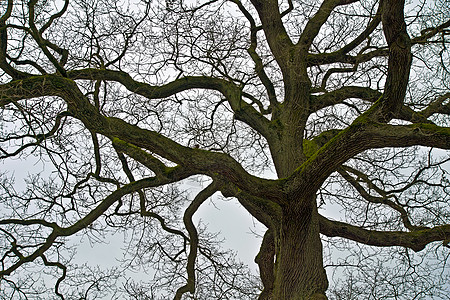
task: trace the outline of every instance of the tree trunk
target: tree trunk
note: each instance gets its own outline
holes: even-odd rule
[[[323,265],[322,245],[319,233],[318,213],[315,198],[309,201],[298,202],[283,209],[283,218],[280,232],[277,243],[277,254],[275,270],[275,282],[273,290],[273,299],[282,300],[312,300],[327,299],[325,292],[328,286],[328,282]]]

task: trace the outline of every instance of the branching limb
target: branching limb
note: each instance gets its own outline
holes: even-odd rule
[[[368,52],[356,55],[340,54],[328,53],[313,55],[308,55],[307,61],[309,66],[329,64],[337,63],[356,64],[367,62],[371,60],[376,57],[388,57],[389,53],[389,49],[385,47],[380,47]]]
[[[318,34],[322,26],[327,20],[331,13],[337,6],[342,5],[347,5],[357,1],[355,0],[346,1],[344,0],[324,0],[316,13],[308,22],[305,26],[303,31],[297,44],[303,51],[308,51],[314,39]]]
[[[39,35],[40,33],[41,37],[45,30],[46,30],[52,25],[54,21],[64,15],[64,14],[67,10],[70,1],[68,0],[64,0],[64,4],[60,11],[52,15],[49,19],[39,30]]]
[[[181,300],[182,296],[187,292],[193,294],[195,291],[195,264],[197,256],[198,244],[199,242],[198,237],[198,233],[195,226],[192,221],[192,218],[194,214],[202,204],[218,190],[217,184],[214,182],[207,187],[198,194],[185,211],[183,219],[186,228],[189,234],[190,245],[188,259],[186,268],[187,270],[188,276],[186,285],[179,287],[173,300]]]
[[[398,112],[401,108],[406,94],[406,90],[409,79],[409,75],[412,61],[411,46],[410,38],[407,31],[407,27],[404,18],[404,1],[382,1],[381,7],[382,11],[382,21],[384,34],[389,47],[388,70],[382,99],[381,103],[379,119],[385,121],[391,120]]]
[[[257,38],[257,32],[262,29],[262,27],[256,26],[256,22],[252,16],[239,0],[232,0],[232,2],[236,4],[241,12],[242,12],[249,22],[250,24],[251,35],[250,36],[250,45],[247,51],[255,64],[255,69],[256,73],[263,84],[266,90],[272,109],[276,109],[278,106],[278,102],[277,100],[274,86],[272,82],[265,72],[263,62],[261,58],[256,51],[258,43]],[[293,7],[291,1],[289,1],[291,6]]]
[[[270,128],[270,123],[265,117],[249,104],[242,100],[242,93],[240,88],[233,83],[223,79],[200,76],[184,77],[173,81],[167,84],[160,86],[154,86],[144,83],[136,81],[128,74],[120,71],[92,69],[84,69],[69,72],[68,76],[73,79],[102,80],[119,82],[123,85],[130,91],[138,94],[150,99],[156,99],[165,98],[190,89],[206,89],[219,91],[224,95],[234,112],[237,119],[244,122],[269,139],[273,138],[274,133]]]
[[[426,28],[421,31],[421,35],[413,38],[411,42],[414,44],[418,44],[427,43],[430,39],[431,38],[435,36],[439,33],[443,32],[446,28],[450,27],[450,20],[447,21],[435,27]]]
[[[244,92],[243,91],[242,96],[250,100],[251,101],[250,105],[256,104],[258,107],[261,114],[266,115],[271,114],[272,110],[272,106],[267,109],[265,109],[263,104],[260,100],[256,98],[252,95],[248,93]]]
[[[50,249],[59,237],[71,236],[86,228],[95,221],[102,215],[115,203],[125,196],[133,193],[144,188],[159,186],[171,183],[171,180],[162,180],[155,178],[146,178],[127,184],[111,193],[93,209],[89,213],[69,227],[60,227],[55,224],[46,222],[39,220],[39,223],[33,220],[20,220],[8,219],[2,220],[2,225],[15,224],[23,224],[27,225],[42,224],[45,226],[52,227],[52,232],[40,246],[33,252],[23,257],[20,253],[17,253],[19,260],[0,272],[0,276],[7,276],[26,263],[33,261],[45,253],[49,249]],[[13,250],[16,249],[13,244]]]
[[[367,26],[364,31],[359,34],[355,39],[337,51],[329,53],[317,54],[310,54],[308,57],[308,61],[310,66],[316,65],[327,64],[349,61],[347,62],[352,63],[358,63],[366,61],[368,60],[363,58],[368,54],[359,54],[356,56],[348,56],[347,54],[358,46],[369,37],[372,32],[376,29],[381,22],[381,6],[379,6],[377,11],[375,15]],[[373,54],[377,53],[377,49]],[[380,54],[384,52],[379,53]]]
[[[141,206],[141,216],[153,218],[159,221],[160,224],[162,229],[169,233],[174,234],[180,236],[184,239],[185,242],[189,241],[189,238],[180,230],[167,226],[165,219],[159,215],[153,212],[146,210],[145,206]]]
[[[154,167],[155,164],[162,169],[164,166],[164,172],[159,172],[155,171],[156,176],[167,180],[166,174],[170,174],[170,168],[168,168],[161,162],[149,154],[138,148],[121,141],[117,141],[112,143],[117,152],[119,159],[122,163],[122,167],[130,182],[135,182],[134,176],[129,168],[128,164],[125,157],[121,151],[121,149],[132,149],[125,152],[133,158],[142,163],[146,166],[153,170],[150,165]],[[162,229],[169,233],[177,235],[183,238],[186,247],[186,243],[189,239],[182,231],[168,226],[164,218],[158,214],[148,210],[147,207],[147,202],[145,194],[143,190],[138,190],[139,200],[140,215],[144,217],[149,217],[158,220]],[[192,174],[184,174],[186,175],[174,176],[170,176],[174,182],[184,179]],[[119,208],[119,206],[116,210],[116,214],[121,214],[117,212]],[[147,163],[150,159],[151,163]],[[184,251],[184,248],[180,253]]]
[[[370,110],[358,118],[348,127],[337,134],[327,143],[318,150],[288,178],[288,182],[292,182],[292,192],[298,192],[300,189],[306,193],[312,190],[316,190],[320,187],[327,177],[346,161],[356,155],[368,149],[388,147],[405,147],[417,145],[433,147],[444,149],[450,149],[450,128],[446,127],[441,127],[430,124],[394,125],[368,122],[365,118],[366,115],[371,115]],[[316,179],[312,182],[306,178],[314,178]]]
[[[324,91],[326,91],[326,88],[328,80],[332,75],[342,73],[348,73],[357,71],[358,63],[356,63],[351,67],[331,68],[329,69],[323,77],[322,80],[319,90]]]
[[[12,13],[13,7],[13,0],[8,0],[7,8],[4,14],[0,18],[0,68],[6,73],[14,79],[24,78],[30,75],[29,74],[19,71],[12,67],[7,61],[8,56],[7,52],[8,44],[8,37],[6,21],[10,18]]]
[[[37,4],[37,0],[32,0],[28,2],[29,10],[29,24],[32,36],[38,45],[39,45],[43,52],[50,61],[61,75],[65,77],[67,76],[66,71],[64,68],[64,65],[67,60],[68,54],[67,50],[63,49],[56,45],[43,38],[42,33],[37,28],[35,22],[35,5]],[[62,58],[58,61],[49,50],[48,47],[60,54]],[[61,15],[65,12],[63,7],[63,11]]]
[[[232,182],[242,189],[247,191],[256,196],[260,196],[272,199],[282,199],[281,184],[276,181],[259,178],[251,175],[233,158],[225,154],[186,147],[154,131],[143,129],[128,123],[120,119],[101,115],[95,106],[91,104],[79,89],[74,81],[60,76],[44,75],[8,83],[0,86],[0,93],[2,97],[17,100],[41,96],[58,96],[66,100],[70,113],[84,124],[88,130],[92,130],[113,140],[117,138],[126,142],[150,151],[182,166],[197,174],[201,173],[214,178],[221,178]],[[198,85],[205,87],[207,83],[220,85],[220,89],[226,87],[228,83],[220,79],[203,80],[203,76],[196,78],[183,78],[163,87],[163,89],[173,85],[181,90]],[[229,98],[239,103],[235,103],[246,111],[250,110],[257,111],[252,107],[241,100],[235,95],[229,95]],[[125,80],[130,77],[121,72],[106,72]],[[263,121],[268,125],[269,121],[257,113],[261,117],[257,122]],[[223,92],[232,94],[238,91],[231,86],[233,90]],[[145,85],[145,89],[153,90],[153,87]],[[132,81],[131,85],[136,85],[136,81]],[[102,75],[104,70],[97,70]],[[244,111],[243,116],[249,116]],[[236,118],[242,115],[237,114]]]
[[[317,111],[326,107],[341,103],[347,99],[356,98],[364,100],[374,104],[382,95],[382,93],[376,90],[367,87],[351,86],[346,86],[323,94],[318,96],[312,95],[310,99],[311,103],[311,111]],[[406,105],[402,105],[400,109],[394,116],[394,118],[407,121],[414,123],[424,123],[433,124],[433,122],[427,119],[434,114],[450,114],[450,103],[445,103],[450,97],[450,93],[447,93],[438,97],[433,101],[426,108],[421,111],[415,111]]]
[[[404,225],[408,230],[413,231],[428,229],[428,227],[420,226],[416,226],[411,223],[409,216],[407,212],[402,205],[391,200],[392,197],[397,198],[393,195],[390,195],[385,191],[379,188],[364,174],[353,169],[349,167],[344,166],[338,170],[338,173],[357,190],[360,195],[366,200],[371,203],[384,204],[390,207],[400,213],[401,218]],[[346,171],[354,172],[355,170],[358,174],[358,177],[363,179],[368,185],[371,189],[375,189],[382,197],[372,195],[355,179]]]
[[[220,190],[222,194],[226,197],[235,197],[244,208],[254,217],[268,228],[279,228],[281,221],[281,209],[278,203],[269,200],[262,197],[257,197],[249,193],[247,193],[241,190],[235,185],[229,182],[223,180],[219,183],[221,184]]]
[[[272,52],[279,65],[285,70],[288,63],[289,56],[286,54],[289,49],[292,48],[293,44],[283,24],[279,10],[278,1],[272,0],[253,0],[251,1],[258,12],[267,41]]]
[[[59,262],[52,262],[48,261],[45,255],[43,254],[42,253],[41,257],[43,261],[45,266],[56,267],[62,270],[62,274],[61,277],[58,278],[55,285],[55,294],[61,298],[62,299],[64,299],[64,297],[59,290],[59,286],[64,279],[66,278],[67,268],[66,266]]]
[[[37,63],[34,61],[26,59],[27,60],[20,60],[17,58],[9,57],[11,56],[7,55],[8,59],[9,59],[15,63],[13,64],[20,65],[29,65],[33,67],[39,72],[44,75],[49,73],[42,67]],[[30,75],[31,77],[31,74]]]
[[[422,250],[430,243],[438,241],[448,241],[450,238],[450,225],[446,225],[438,226],[433,228],[420,230],[412,232],[390,231],[383,231],[367,230],[360,227],[337,221],[333,221],[319,215],[320,228],[320,232],[329,237],[340,237],[352,240],[363,244],[382,247],[399,246],[409,248],[417,252]]]
[[[419,114],[427,118],[434,114],[443,114],[450,115],[450,101],[447,101],[450,97],[450,92],[445,94],[438,97],[433,101],[424,109]],[[446,100],[447,102],[445,105]]]
[[[35,225],[39,225],[54,229],[52,230],[54,231],[58,231],[62,229],[61,227],[56,224],[58,223],[50,222],[46,221],[42,219],[24,219],[26,220],[20,219],[2,219],[4,220],[0,220],[0,225],[4,225],[11,224],[27,226]]]
[[[345,100],[352,98],[357,98],[371,102],[374,102],[380,98],[382,94],[378,91],[367,87],[351,86],[346,86],[336,90],[317,96],[311,96],[311,110],[314,112],[326,107],[341,103]]]
[[[151,170],[158,176],[167,176],[165,175],[175,168],[169,168],[158,159],[140,148],[116,138],[112,140],[112,144],[120,156],[123,153],[125,153]],[[130,174],[128,169],[124,169],[130,179],[130,180],[134,181],[134,179],[130,178],[131,172]],[[120,157],[121,161],[124,160]]]

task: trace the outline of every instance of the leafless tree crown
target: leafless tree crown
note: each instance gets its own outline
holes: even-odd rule
[[[450,237],[450,64],[449,49],[450,5],[448,1],[328,0],[297,1],[253,0],[167,1],[133,0],[4,0],[0,4],[0,298],[13,299],[262,299],[450,299],[448,256]],[[267,228],[257,257],[258,277],[232,252],[221,247],[221,238],[203,223],[194,224],[193,215],[214,196],[219,201],[233,197],[255,220]],[[123,234],[126,246],[122,260],[113,268],[74,264],[76,238],[98,244],[114,233]],[[132,270],[147,275],[141,282],[130,276]],[[202,188],[194,193],[185,184],[194,181]]]

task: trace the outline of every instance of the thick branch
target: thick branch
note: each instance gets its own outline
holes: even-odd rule
[[[376,57],[385,57],[389,55],[389,50],[385,48],[378,48],[366,53],[359,54],[354,56],[352,55],[348,55],[337,52],[320,54],[318,55],[308,55],[307,62],[309,67],[310,66],[328,64],[337,63],[341,63],[356,64],[360,63],[367,62]]]
[[[313,54],[309,55],[308,59],[309,65],[313,65],[328,64],[340,62],[351,62],[350,60],[355,63],[365,61],[367,61],[361,58],[365,55],[361,54],[355,57],[349,56],[346,55],[358,46],[365,40],[369,37],[372,32],[377,28],[381,21],[381,10],[379,5],[377,12],[373,18],[367,26],[364,31],[359,34],[356,38],[346,45],[340,49],[331,53]]]
[[[389,48],[388,70],[385,85],[381,107],[381,114],[380,119],[384,121],[389,121],[398,113],[403,103],[406,93],[412,59],[411,48],[411,42],[407,31],[407,27],[404,18],[404,0],[402,1],[382,1],[382,19],[383,29]]]
[[[352,98],[361,99],[369,102],[374,103],[382,96],[382,93],[376,90],[367,87],[349,86],[345,86],[336,90],[322,94],[318,96],[313,95],[310,97],[311,111],[314,112],[326,107],[342,103],[346,100]],[[430,120],[426,119],[435,113],[450,114],[450,103],[444,104],[445,100],[450,97],[450,93],[448,93],[439,97],[423,110],[418,112],[403,104],[400,109],[393,117],[397,119],[408,121],[414,123],[423,123],[434,124]]]
[[[447,21],[435,27],[433,27],[427,28],[421,31],[421,35],[413,38],[412,41],[413,44],[422,44],[427,42],[431,38],[435,36],[447,28],[450,27],[450,20],[447,20]]]
[[[127,73],[119,71],[100,69],[85,69],[68,72],[68,76],[73,79],[101,80],[118,82],[125,86],[129,91],[145,97],[149,99],[154,99],[165,98],[190,89],[206,89],[219,91],[224,95],[236,115],[236,118],[244,122],[260,133],[265,137],[269,139],[273,138],[274,133],[270,130],[269,121],[253,107],[242,100],[242,94],[240,88],[231,82],[222,79],[203,76],[184,77],[173,81],[167,84],[160,86],[153,86],[149,84],[136,81]]]
[[[350,86],[346,86],[333,91],[317,96],[311,96],[311,110],[314,112],[331,105],[338,104],[347,99],[356,98],[369,101],[374,103],[382,95],[379,91],[366,87]]]
[[[193,223],[192,218],[194,214],[198,209],[202,203],[203,203],[217,191],[217,187],[214,181],[207,187],[198,194],[185,211],[183,219],[186,228],[189,234],[190,247],[189,252],[187,265],[186,270],[187,268],[188,277],[186,285],[183,286],[178,289],[174,298],[174,300],[178,300],[181,299],[184,293],[189,292],[192,294],[195,292],[195,264],[197,256],[198,244],[199,242],[197,229]]]
[[[110,118],[102,116],[97,108],[93,105],[89,101],[78,88],[75,82],[69,79],[53,75],[44,75],[42,76],[34,76],[27,79],[11,82],[0,86],[0,100],[9,98],[17,100],[42,96],[58,96],[66,100],[70,113],[76,118],[83,122],[87,129],[104,135],[112,139],[117,138],[135,146],[143,148],[174,162],[195,173],[204,174],[214,178],[221,179],[232,182],[238,187],[253,195],[267,198],[278,201],[284,197],[281,188],[281,183],[276,181],[263,179],[251,175],[235,160],[227,154],[196,149],[183,146],[168,138],[154,131],[143,129],[117,118]],[[178,85],[181,80],[171,84]],[[120,71],[112,74],[119,75]]]
[[[302,49],[308,51],[314,39],[318,34],[322,26],[327,20],[331,13],[337,6],[349,4],[356,1],[329,0],[328,0],[324,0],[315,15],[309,20],[304,29],[300,37],[297,45]]]
[[[418,124],[404,125],[374,124],[366,129],[365,134],[366,138],[372,140],[366,148],[401,147],[405,147],[417,145],[445,149],[450,149],[450,127],[441,127],[436,125],[424,123],[426,124],[416,123]]]
[[[257,37],[257,32],[263,27],[257,27],[254,19],[250,13],[243,5],[240,0],[232,0],[232,2],[236,4],[241,12],[242,12],[249,22],[251,31],[250,38],[250,43],[249,47],[247,51],[255,64],[255,71],[267,91],[268,97],[273,111],[277,109],[278,105],[274,86],[272,82],[265,72],[263,62],[261,58],[256,51],[258,42]]]
[[[286,70],[287,63],[289,58],[288,51],[293,45],[293,44],[287,33],[282,21],[277,0],[251,0],[259,15],[266,38],[270,48],[276,60],[282,69]]]
[[[150,154],[146,152],[140,148],[133,145],[125,142],[117,138],[113,138],[112,142],[117,152],[125,153],[142,164],[147,167],[151,170],[158,176],[165,176],[174,169],[170,168],[165,165],[159,160]]]
[[[235,197],[244,208],[254,217],[268,228],[279,228],[282,219],[281,214],[281,207],[277,203],[270,200],[264,197],[257,197],[247,192],[245,192],[240,189],[235,185],[230,183],[222,180],[220,190],[225,197]]]
[[[101,69],[85,69],[75,70],[68,72],[68,77],[75,80],[80,79],[91,80],[95,81],[99,80],[112,81],[118,82],[125,86],[131,92],[136,93],[150,99],[154,99],[165,98],[186,90],[199,88],[200,89],[207,89],[221,91],[224,95],[231,92],[226,90],[229,89],[234,92],[237,87],[230,82],[223,79],[203,76],[190,76],[181,78],[161,86],[155,86],[134,80],[128,73],[120,71]]]
[[[446,149],[450,149],[450,127],[441,127],[430,124],[394,125],[375,123],[369,123],[364,119],[365,113],[346,129],[340,132],[316,152],[289,177],[287,182],[293,182],[289,192],[297,193],[300,189],[303,193],[314,193],[322,184],[330,174],[336,170],[343,163],[357,154],[369,149],[388,147],[406,147],[418,145]],[[309,178],[316,178],[313,181]],[[369,111],[367,115],[371,115]]]
[[[330,220],[322,216],[319,216],[320,228],[321,233],[329,237],[340,237],[352,240],[363,244],[382,247],[399,246],[409,248],[417,252],[422,250],[430,243],[438,241],[446,241],[450,239],[450,225],[444,225],[435,227],[430,229],[426,229],[412,232],[390,231],[382,231],[368,230],[342,222]]]
[[[436,99],[429,105],[423,110],[419,114],[425,117],[428,117],[432,115],[437,113],[450,115],[450,101],[445,104],[443,103],[450,98],[450,93],[446,93],[446,94],[440,96]]]

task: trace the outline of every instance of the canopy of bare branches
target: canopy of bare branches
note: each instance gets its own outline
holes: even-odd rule
[[[0,299],[237,299],[450,299],[450,273],[448,263],[450,236],[450,3],[445,0],[390,1],[386,0],[197,0],[120,0],[4,0],[0,4]],[[221,248],[220,236],[193,221],[193,215],[213,197],[220,200],[233,197],[266,230],[255,262],[260,270],[256,275],[231,252]],[[75,264],[75,237],[100,243],[113,233],[123,233],[127,245],[121,262],[111,269]],[[198,182],[199,190],[194,193],[185,187],[188,180]],[[132,270],[147,275],[140,281],[128,275]]]

